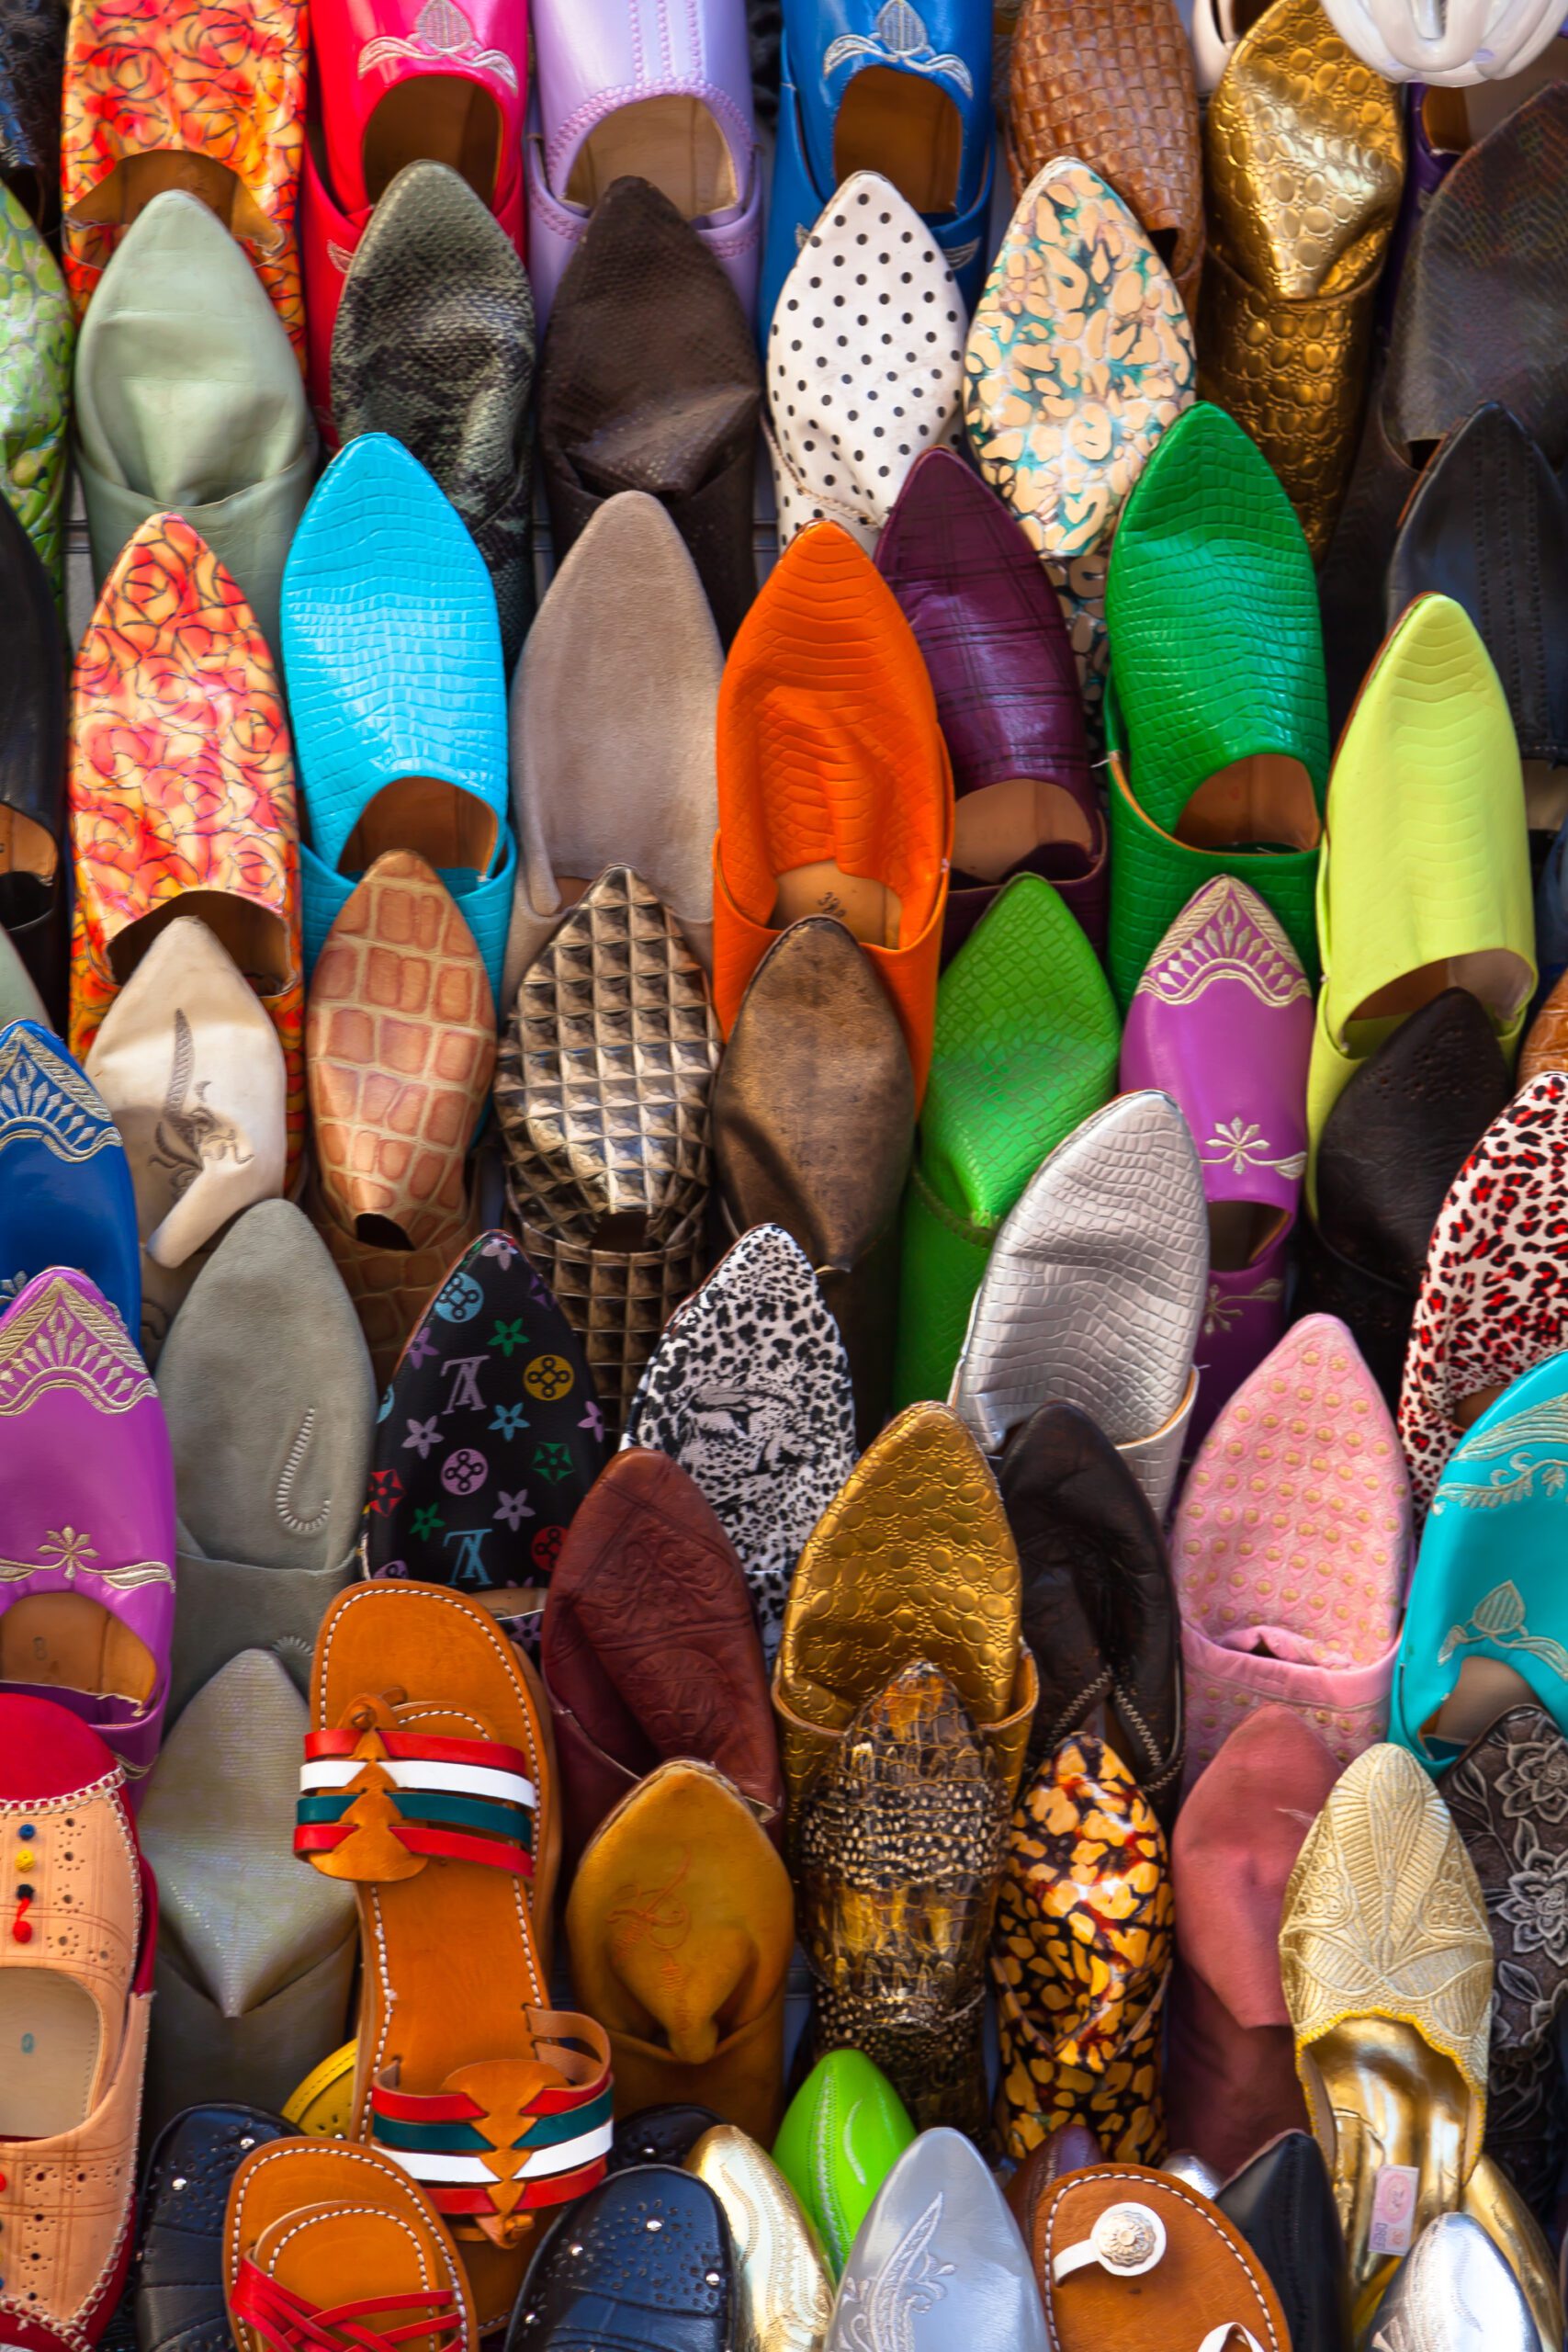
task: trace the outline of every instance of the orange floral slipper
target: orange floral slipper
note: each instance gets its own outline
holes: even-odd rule
[[[71,959],[70,1044],[84,1060],[108,1008],[158,933],[177,915],[200,916],[249,979],[276,1026],[287,1065],[288,1184],[292,1185],[304,1140],[303,978],[296,786],[288,722],[273,658],[238,587],[197,532],[178,515],[162,513],[143,523],[111,570],[75,661],[71,724],[69,800],[75,880]]]
[[[304,140],[307,40],[302,0],[231,0],[231,5],[150,9],[144,0],[76,0],[72,10],[65,67],[62,144],[63,271],[79,315],[84,312],[121,232],[156,195],[171,187],[185,189],[206,201],[248,254],[303,365],[305,321],[296,211]]]
[[[355,1883],[364,1971],[351,2130],[412,2174],[458,2242],[482,2328],[505,2323],[532,2249],[535,2220],[598,2182],[611,2142],[612,2092],[608,2037],[588,2018],[548,2008],[549,1928],[562,1831],[546,1709],[531,1670],[488,1614],[448,1589],[386,1580],[354,1587],[330,1609],[318,1635],[295,1849],[326,1874]]]

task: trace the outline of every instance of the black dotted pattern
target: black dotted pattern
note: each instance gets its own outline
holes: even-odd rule
[[[708,2185],[679,2170],[647,2165],[615,2175],[568,2210],[541,2243],[527,2273],[507,2336],[508,2352],[592,2352],[592,2347],[644,2346],[647,2352],[728,2352],[735,2343],[733,2260],[724,2211]]]

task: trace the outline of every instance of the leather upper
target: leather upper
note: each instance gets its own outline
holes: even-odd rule
[[[4,499],[22,523],[46,569],[54,594],[63,605],[63,555],[72,362],[76,330],[71,299],[49,246],[11,189],[0,187],[0,255],[19,329],[13,357],[1,377],[0,447],[5,458]]]
[[[137,2342],[158,2352],[228,2352],[231,2339],[224,2297],[223,2221],[234,2166],[250,2149],[286,2137],[289,2129],[280,2117],[249,2105],[211,2101],[187,2108],[164,2127],[149,2155],[142,2196],[135,2288]]]
[[[32,820],[60,844],[65,827],[65,691],[60,620],[52,583],[8,495],[0,505],[0,588],[8,617],[0,661],[0,804]],[[12,933],[40,911],[41,892],[28,889],[14,876],[7,877],[0,901],[0,919]]]
[[[860,2225],[889,2170],[916,2136],[912,2122],[887,2078],[859,2050],[840,2047],[820,2059],[806,2077],[785,2114],[773,2147],[774,2158],[818,2232],[834,2278],[840,2274]]]
[[[703,2136],[685,2159],[686,2168],[711,2187],[723,2207],[736,2254],[741,2342],[765,2348],[806,2342],[816,2352],[826,2335],[834,2300],[832,2282],[815,2230],[774,2161],[734,2126],[721,2125]]]
[[[523,0],[329,0],[310,20],[310,36],[327,184],[344,213],[359,217],[384,191],[371,180],[367,151],[375,109],[399,85],[435,76],[473,85],[490,99],[496,136],[493,158],[477,191],[498,214],[514,205],[521,177],[527,72],[527,17]]]
[[[87,1274],[118,1314],[128,1333],[140,1331],[141,1276],[135,1202],[124,1146],[107,1104],[56,1038],[38,1023],[23,1019],[0,1031],[0,1261],[27,1278],[70,1261]]]
[[[734,2256],[722,2206],[709,2185],[687,2173],[661,2164],[633,2166],[606,2181],[564,2216],[542,2241],[532,2261],[506,2336],[507,2352],[541,2352],[605,2340],[637,2345],[651,2352],[728,2352],[736,2340]]]
[[[1414,2339],[1432,2352],[1543,2352],[1542,2337],[1516,2275],[1497,2245],[1480,2222],[1463,2212],[1437,2215],[1424,2229],[1387,2288],[1378,2310],[1377,2334],[1392,2344]]]
[[[1010,2352],[1045,2352],[1049,2335],[1027,2252],[1001,2193],[972,2142],[950,2128],[923,2132],[890,2170],[854,2240],[827,2340],[827,2352],[859,2352],[857,2319],[892,2306],[901,2312],[908,2352],[961,2352],[964,2346],[1008,2346]],[[910,2294],[908,2282],[916,2264],[925,2290]]]
[[[1161,2352],[1173,2344],[1203,2346],[1213,2335],[1221,2343],[1243,2327],[1265,2352],[1280,2352],[1292,2342],[1273,2284],[1241,2235],[1211,2200],[1175,2177],[1137,2165],[1107,2164],[1062,2177],[1036,2211],[1032,2244],[1055,2352],[1087,2352],[1113,2340],[1125,2352]],[[1109,2264],[1091,2263],[1061,2278],[1054,2275],[1062,2252],[1087,2238],[1095,2222],[1112,2207],[1141,2209],[1159,2221],[1164,2241],[1156,2262],[1144,2277],[1121,2275]]]
[[[1225,2183],[1215,2200],[1219,2209],[1246,2239],[1271,2279],[1289,2329],[1292,2352],[1349,2352],[1353,2341],[1344,2240],[1328,2170],[1314,2138],[1304,2130],[1291,2130],[1273,2141]]]

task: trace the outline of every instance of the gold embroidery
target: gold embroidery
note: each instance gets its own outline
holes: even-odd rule
[[[1174,1007],[1195,1002],[1213,983],[1225,978],[1242,983],[1265,1005],[1279,1009],[1312,995],[1305,975],[1284,931],[1265,903],[1227,876],[1220,876],[1199,893],[1172,924],[1135,991]]]
[[[1561,1679],[1568,1679],[1568,1650],[1552,1638],[1529,1634],[1526,1605],[1517,1587],[1506,1580],[1488,1592],[1476,1607],[1471,1618],[1451,1629],[1438,1652],[1438,1665],[1447,1664],[1458,1650],[1485,1641],[1502,1648],[1522,1651],[1541,1658]]]
[[[99,1096],[73,1064],[25,1027],[17,1024],[0,1044],[0,1151],[19,1141],[41,1141],[55,1158],[75,1165],[85,1162],[106,1148],[119,1146],[119,1135]]]
[[[62,1273],[45,1283],[28,1306],[12,1315],[5,1327],[0,1361],[0,1419],[14,1418],[28,1410],[41,1395],[67,1389],[84,1395],[105,1412],[119,1414],[157,1395],[146,1368],[116,1317]]]

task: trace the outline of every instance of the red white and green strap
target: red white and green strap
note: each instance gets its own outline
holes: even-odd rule
[[[377,1801],[389,1807],[391,1832],[411,1853],[480,1862],[531,1878],[537,1797],[527,1758],[502,1744],[385,1731],[375,1736],[379,1753],[365,1754],[366,1735],[349,1728],[312,1732],[306,1736],[294,1849],[302,1855],[334,1850],[364,1826],[356,1809]]]
[[[525,2120],[516,2136],[502,2145],[486,2128],[488,2111],[468,2092],[404,2093],[385,2075],[372,2086],[371,2143],[416,2179],[438,2211],[452,2221],[483,2216],[496,2210],[494,2192],[504,2181],[520,2187],[515,2210],[530,2211],[567,2202],[603,2178],[613,2131],[613,2090],[607,2040],[591,2019],[559,2013],[530,2012],[536,2031],[565,2032],[591,2046],[592,2056],[544,2040],[536,2047],[536,2063],[555,2067],[566,2080],[536,2091],[522,2111]],[[515,2166],[498,2171],[497,2156],[521,2158]]]

